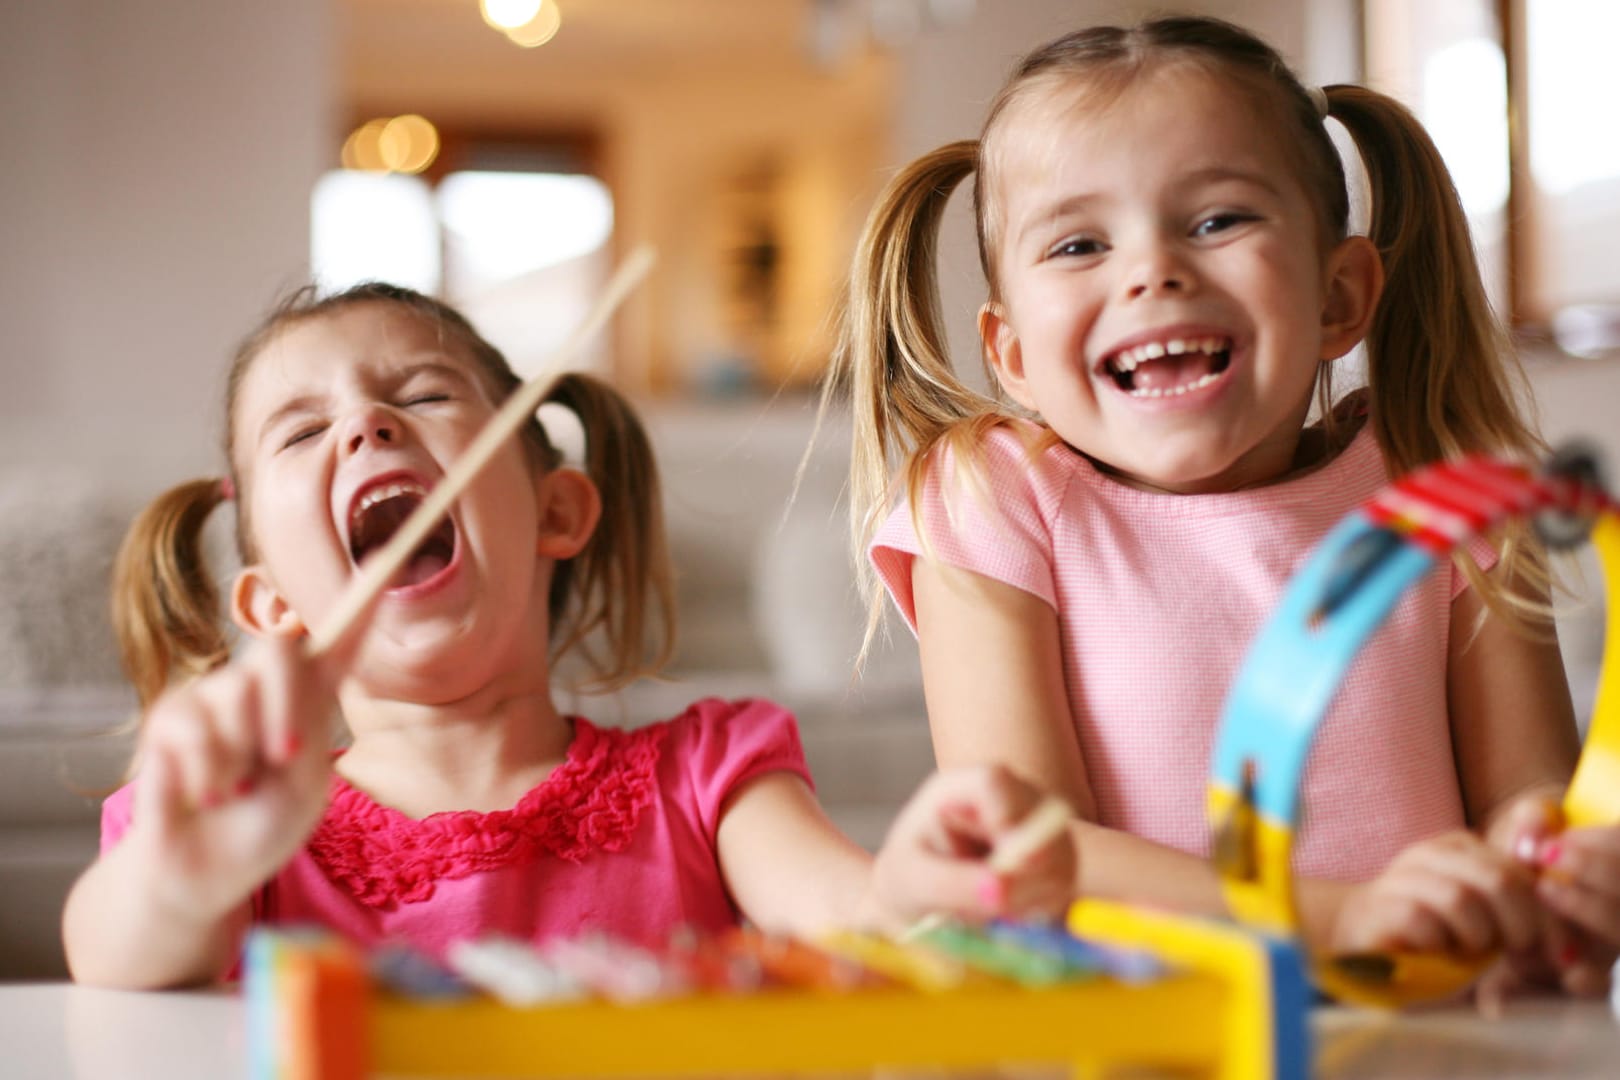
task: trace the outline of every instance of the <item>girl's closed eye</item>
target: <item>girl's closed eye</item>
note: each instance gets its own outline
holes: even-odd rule
[[[280,449],[286,450],[312,439],[319,435],[326,430],[327,425],[323,422],[306,425],[295,430],[293,434],[284,441]]]
[[[405,407],[411,407],[446,402],[452,399],[448,393],[434,391],[436,392],[420,392],[409,395],[402,400],[401,404]]]

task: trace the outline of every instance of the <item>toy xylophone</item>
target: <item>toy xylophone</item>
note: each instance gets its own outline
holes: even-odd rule
[[[451,953],[448,972],[418,957],[364,953],[326,934],[257,929],[249,938],[245,976],[254,1080],[356,1080],[368,1076],[715,1076],[729,1074],[822,1074],[894,1067],[980,1068],[1009,1063],[1067,1065],[1079,1076],[1125,1064],[1231,1080],[1301,1080],[1308,1074],[1307,985],[1291,945],[1215,921],[1190,920],[1087,901],[1072,910],[1070,929],[1029,925],[937,926],[906,942],[847,932],[812,945],[745,931],[674,945],[657,953],[601,938],[551,942],[539,950],[510,942],[482,942]]]

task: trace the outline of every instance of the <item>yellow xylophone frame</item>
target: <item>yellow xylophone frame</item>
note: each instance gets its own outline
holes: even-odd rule
[[[260,930],[248,964],[249,1037],[254,1080],[358,1080],[366,1076],[715,1076],[725,1074],[808,1074],[910,1067],[955,1069],[1017,1064],[1067,1066],[1076,1077],[1124,1066],[1161,1068],[1217,1080],[1303,1080],[1309,1073],[1308,987],[1294,946],[1223,922],[1177,917],[1086,899],[1071,910],[1070,928],[1087,940],[1148,950],[1166,962],[1166,975],[1129,984],[1107,976],[1045,988],[981,985],[935,993],[892,987],[838,993],[775,989],[747,995],[696,995],[625,1006],[595,1000],[517,1009],[487,998],[431,999],[390,994],[370,982],[360,952],[334,939]]]

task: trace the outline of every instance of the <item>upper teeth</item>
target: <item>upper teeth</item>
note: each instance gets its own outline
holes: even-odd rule
[[[1112,367],[1121,373],[1133,371],[1140,363],[1168,355],[1178,355],[1189,352],[1199,352],[1211,354],[1228,350],[1231,346],[1227,339],[1214,337],[1184,339],[1180,338],[1149,342],[1119,352],[1110,361]]]
[[[350,517],[350,531],[353,532],[365,511],[372,506],[389,499],[403,495],[412,495],[425,498],[428,492],[422,485],[413,481],[397,481],[379,485],[365,492],[355,504]]]

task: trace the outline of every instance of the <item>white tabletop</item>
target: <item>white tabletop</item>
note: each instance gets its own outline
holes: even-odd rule
[[[244,1014],[240,998],[229,991],[126,993],[55,984],[0,985],[0,1073],[10,1080],[226,1080],[245,1077]],[[1317,1076],[1324,1080],[1395,1080],[1463,1076],[1488,1080],[1540,1080],[1547,1077],[1609,1080],[1620,1075],[1620,1028],[1606,1003],[1542,999],[1514,1002],[1494,1021],[1462,1007],[1399,1015],[1344,1009],[1321,1009],[1315,1017]]]

